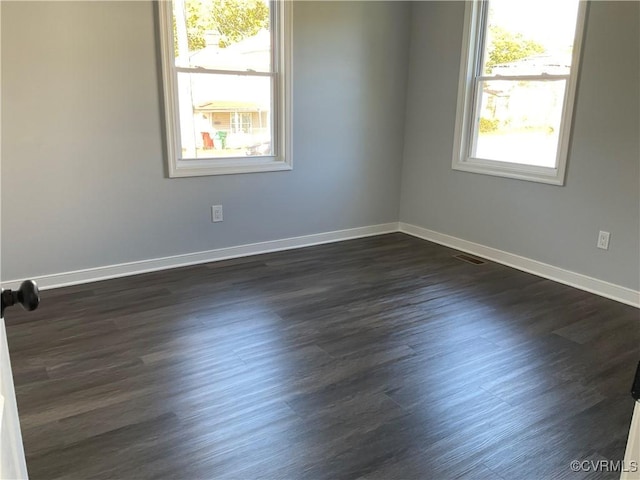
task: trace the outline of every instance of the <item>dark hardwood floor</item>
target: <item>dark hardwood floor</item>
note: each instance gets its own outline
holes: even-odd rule
[[[478,266],[456,259],[452,250],[401,234],[393,234],[137,276],[42,292],[41,309],[28,314],[15,308],[7,312],[8,334],[29,473],[32,479],[140,478],[213,479],[437,479],[460,478],[485,479],[618,478],[619,473],[571,472],[571,460],[622,460],[633,407],[629,391],[640,352],[640,315],[637,309],[490,262]]]

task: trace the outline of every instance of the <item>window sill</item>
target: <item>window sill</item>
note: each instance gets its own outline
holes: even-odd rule
[[[273,157],[241,158],[218,158],[214,160],[201,159],[195,160],[179,160],[171,166],[169,173],[169,178],[223,175],[267,172],[292,170],[292,165],[282,160],[278,160]]]
[[[475,173],[521,180],[560,186],[564,186],[564,172],[557,168],[539,167],[528,165],[472,159],[465,161],[454,162],[452,166],[453,170]]]

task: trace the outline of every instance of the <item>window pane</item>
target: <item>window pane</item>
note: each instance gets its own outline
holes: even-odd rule
[[[176,67],[200,67],[209,69],[266,72],[271,71],[270,7],[268,1],[262,0],[174,0],[174,39]]]
[[[578,0],[540,0],[533,2],[524,2],[509,0],[490,0],[488,7],[488,18],[484,50],[482,73],[486,75],[539,75],[543,73],[552,74],[569,74],[579,2]]]
[[[183,158],[240,157],[251,156],[272,155],[271,77],[265,77],[192,73],[178,73],[178,90],[182,153]]]
[[[491,80],[477,83],[481,95],[479,112],[474,128],[474,140],[471,156],[475,158],[555,168],[566,81],[564,79],[551,81],[521,81]]]

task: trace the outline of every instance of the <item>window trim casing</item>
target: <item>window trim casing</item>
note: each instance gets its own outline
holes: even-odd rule
[[[274,154],[270,156],[224,157],[209,159],[181,159],[180,128],[177,82],[177,69],[174,56],[172,0],[159,0],[158,5],[160,56],[163,86],[164,119],[167,165],[169,178],[281,171],[293,170],[292,149],[292,2],[285,0],[271,0],[271,19],[277,18],[272,36],[272,69],[273,74],[272,98],[274,125],[272,143]]]
[[[466,1],[457,101],[452,163],[452,169],[457,170],[562,186],[565,182],[567,162],[580,66],[581,53],[587,15],[587,1],[580,0],[577,15],[571,69],[566,85],[556,157],[556,167],[554,168],[474,158],[470,156],[470,149],[474,138],[473,131],[473,115],[480,97],[475,91],[475,79],[481,67],[486,19],[486,8],[484,0]],[[479,38],[481,33],[484,33],[483,39]]]

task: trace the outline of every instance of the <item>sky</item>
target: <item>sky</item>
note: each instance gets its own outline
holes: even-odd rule
[[[528,39],[532,39],[545,46],[550,53],[554,51],[565,51],[567,47],[572,45],[574,40],[576,20],[579,0],[538,0],[534,1],[518,0],[490,0],[490,24],[498,25],[510,31],[522,33]]]

